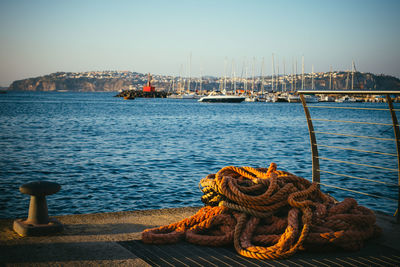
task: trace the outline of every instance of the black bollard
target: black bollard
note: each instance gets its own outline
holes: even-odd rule
[[[59,232],[63,230],[63,225],[59,221],[54,218],[49,218],[47,204],[46,199],[46,195],[50,195],[58,192],[62,187],[58,184],[53,182],[43,181],[37,181],[25,184],[20,187],[20,192],[26,194],[31,195],[28,217],[26,220],[20,219],[14,220],[13,230],[22,236],[37,236],[50,234]]]

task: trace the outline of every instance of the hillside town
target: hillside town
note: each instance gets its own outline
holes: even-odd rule
[[[367,73],[343,71],[333,71],[331,72],[322,72],[298,74],[280,74],[267,76],[239,77],[230,76],[220,77],[207,76],[197,77],[167,76],[169,75],[152,74],[152,78],[151,82],[155,86],[157,91],[179,92],[188,91],[222,91],[220,90],[233,91],[238,90],[252,92],[293,92],[302,89],[331,90],[348,90],[352,89],[371,90],[400,90],[400,80],[394,77],[385,75],[376,75],[371,73]],[[88,72],[58,72],[43,76],[16,81],[11,84],[8,90],[51,91],[110,91],[141,90],[148,80],[148,74],[144,74],[130,71],[90,71]]]

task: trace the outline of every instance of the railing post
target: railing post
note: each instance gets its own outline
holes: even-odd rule
[[[311,148],[312,160],[312,182],[316,182],[319,183],[320,181],[320,173],[319,168],[320,170],[319,164],[318,151],[316,138],[313,126],[312,121],[308,107],[307,107],[305,99],[303,94],[299,93],[300,97],[304,110],[307,121],[308,128],[309,132]]]
[[[400,223],[400,216],[399,212],[400,204],[400,134],[398,122],[391,98],[389,94],[386,94],[386,98],[389,108],[391,115],[395,137],[396,143],[397,156],[398,170],[398,186],[399,184],[398,191],[398,196],[397,215],[397,222]]]

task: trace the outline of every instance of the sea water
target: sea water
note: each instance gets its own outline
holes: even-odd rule
[[[312,167],[308,129],[302,105],[297,103],[218,103],[212,104],[200,103],[195,100],[161,99],[144,99],[126,100],[114,97],[115,93],[8,92],[0,95],[0,218],[26,217],[29,204],[29,196],[19,193],[19,186],[25,183],[38,180],[46,180],[59,183],[62,188],[58,193],[47,197],[50,215],[77,214],[192,206],[202,206],[200,198],[202,194],[198,186],[200,179],[228,165],[241,166],[268,167],[271,162],[277,163],[278,168],[311,180]],[[352,161],[361,164],[378,165],[389,169],[397,167],[396,157],[385,155],[335,149],[331,147],[361,147],[365,150],[381,151],[387,153],[396,153],[394,142],[389,141],[317,134],[318,143],[326,145],[319,150],[321,157]],[[376,180],[382,182],[397,183],[397,173],[386,169],[375,169],[364,166],[333,162],[321,159],[321,169],[333,172]],[[378,184],[322,173],[321,182],[335,186],[344,186],[354,190],[395,199],[397,188],[386,184]],[[391,122],[389,111],[361,111],[334,109],[311,109],[313,118],[322,118],[334,120],[358,120],[384,123]],[[363,136],[377,136],[383,138],[394,138],[393,129],[390,125],[349,125],[341,122],[337,123],[314,121],[315,129],[322,132],[351,132]],[[341,200],[346,197],[356,197],[360,204],[390,213],[395,211],[396,201],[360,195],[323,186],[322,190]],[[357,103],[357,107],[370,107],[387,108],[387,104],[369,103]],[[333,102],[319,105],[345,105]]]

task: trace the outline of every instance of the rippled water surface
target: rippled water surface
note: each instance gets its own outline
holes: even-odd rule
[[[275,161],[279,168],[311,180],[311,157],[308,131],[304,114],[301,104],[275,103],[206,104],[191,100],[155,99],[138,99],[128,101],[113,97],[114,93],[31,93],[11,92],[0,96],[0,218],[26,217],[29,203],[29,196],[21,194],[17,188],[24,183],[37,180],[54,181],[62,185],[61,191],[47,198],[50,215],[89,213],[202,205],[198,183],[200,179],[227,165],[265,167]],[[338,151],[332,148],[320,147],[320,157],[352,161],[362,164],[372,164],[396,169],[396,159],[392,156],[376,154],[371,156],[364,153],[351,151]],[[396,173],[385,169],[377,170],[362,166],[352,166],[321,160],[321,168],[334,172],[383,181],[397,183]],[[360,112],[329,109],[311,109],[313,118],[325,118],[339,120],[359,120],[390,123],[390,114],[386,111],[366,111]],[[353,125],[349,130],[346,124],[315,121],[316,130],[323,132],[339,131],[343,133],[393,138],[393,129],[386,125]],[[327,134],[317,134],[318,142],[328,146],[356,147],[361,145],[363,149],[395,153],[394,142],[367,139],[359,140],[343,136],[326,138]],[[377,185],[323,173],[321,181],[335,186],[346,185],[353,189],[393,198],[397,198],[395,188],[381,184]],[[360,203],[371,208],[393,213],[396,202],[361,196],[356,196]],[[353,193],[324,187],[324,191],[330,193],[340,200],[347,196],[354,197]],[[359,107],[386,107],[386,104],[375,104],[359,103]]]

